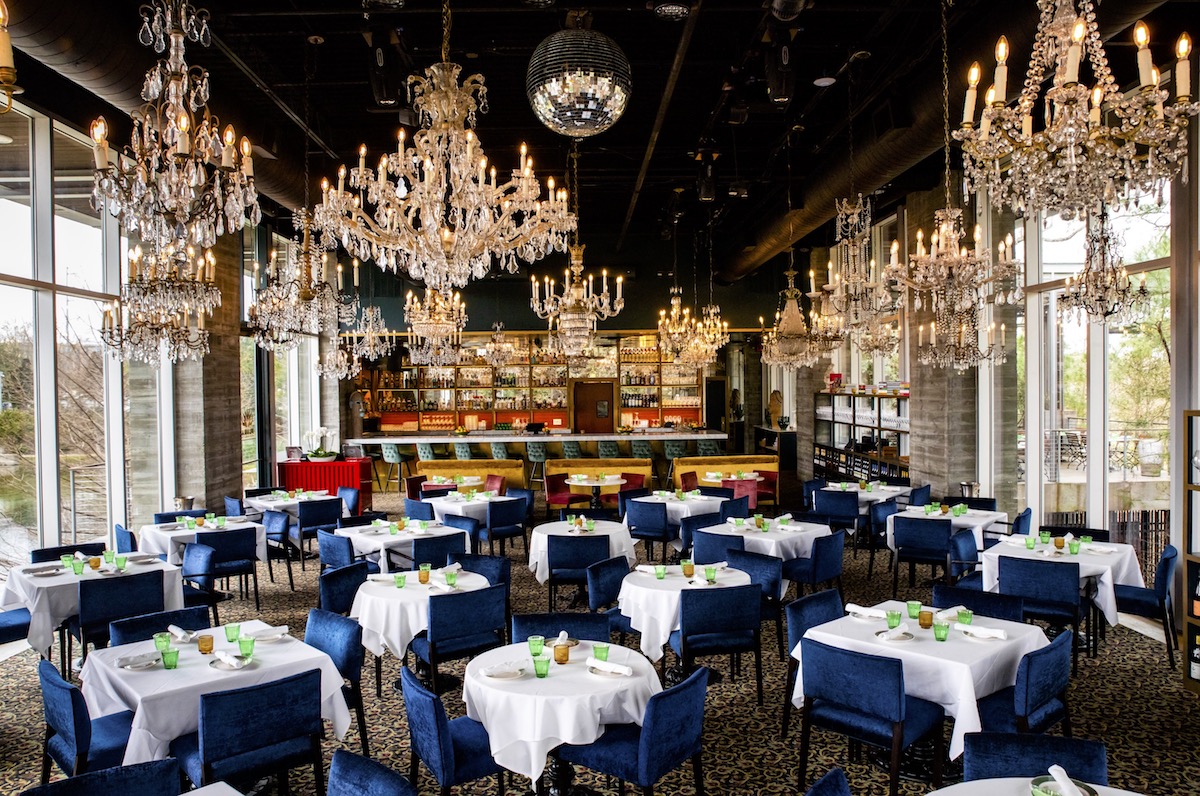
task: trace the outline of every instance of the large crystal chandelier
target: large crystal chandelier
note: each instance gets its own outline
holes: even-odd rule
[[[355,342],[352,349],[355,357],[373,361],[378,360],[390,354],[394,349],[394,339],[392,334],[387,328],[383,320],[380,308],[372,305],[362,307],[358,324],[353,333]]]
[[[835,255],[829,265],[822,304],[841,318],[841,325],[857,344],[861,331],[874,324],[879,315],[890,311],[894,305],[894,297],[884,281],[878,278],[875,261],[870,257],[871,213],[870,203],[859,193],[856,199],[836,200]]]
[[[709,273],[709,302],[693,316],[693,326],[690,339],[676,357],[680,362],[701,367],[715,362],[719,350],[729,342],[728,323],[722,320],[720,307],[714,301],[714,272],[712,259],[713,251],[711,225],[707,241]]]
[[[466,306],[457,292],[448,297],[443,292],[426,288],[424,301],[411,290],[407,293],[405,305],[405,318],[409,331],[408,347],[412,364],[439,367],[451,367],[459,362],[462,332],[467,321]]]
[[[527,69],[526,90],[530,104],[539,120],[554,132],[577,139],[601,133],[617,122],[624,113],[631,91],[630,63],[618,45],[608,36],[590,29],[590,12],[574,10],[568,12],[567,29],[553,34],[542,41],[534,51]]]
[[[890,356],[898,350],[900,341],[900,331],[896,316],[886,316],[880,315],[858,330],[854,337],[854,344],[863,355],[869,357],[881,356],[885,357]]]
[[[659,309],[658,330],[659,346],[664,358],[676,358],[687,346],[693,333],[693,326],[690,308],[683,306],[683,293],[678,281],[677,230],[677,219],[672,224],[672,270],[673,284],[669,292],[669,309]]]
[[[1200,104],[1190,101],[1190,38],[1184,33],[1178,41],[1175,77],[1176,101],[1170,104],[1152,63],[1147,26],[1139,20],[1133,33],[1137,49],[1138,89],[1125,97],[1112,75],[1097,24],[1094,2],[1085,0],[1037,0],[1041,14],[1023,88],[1014,107],[1008,107],[1008,41],[1001,36],[996,49],[997,63],[993,85],[986,92],[979,126],[975,127],[975,109],[981,69],[977,62],[970,67],[962,128],[954,135],[963,142],[964,161],[969,187],[1019,211],[1059,212],[1066,220],[1136,193],[1154,194],[1180,173],[1186,160],[1188,117],[1200,112]],[[1034,130],[1034,112],[1048,72],[1052,72],[1052,84],[1045,92],[1043,129]],[[1081,83],[1080,69],[1084,62],[1090,64],[1093,86]]]
[[[515,348],[513,344],[506,336],[504,332],[504,325],[501,321],[493,324],[493,331],[488,340],[480,349],[478,353],[481,359],[494,368],[503,367],[511,362],[515,356]]]
[[[365,145],[360,150],[358,167],[350,170],[348,191],[344,165],[339,171],[336,187],[323,182],[323,200],[315,215],[327,243],[339,242],[355,257],[374,260],[383,269],[405,272],[428,288],[447,293],[487,274],[495,262],[506,271],[517,272],[518,259],[533,263],[553,251],[565,251],[568,233],[575,228],[575,217],[568,209],[566,196],[548,181],[548,197],[543,200],[532,162],[522,144],[519,167],[502,183],[488,162],[473,130],[477,110],[488,111],[482,75],[471,75],[459,86],[460,66],[449,62],[450,0],[443,0],[442,61],[427,68],[425,77],[411,76],[408,83],[413,106],[423,123],[409,146],[401,129],[396,150],[381,156],[377,168],[367,168]]]
[[[1135,321],[1147,308],[1149,295],[1145,285],[1144,275],[1136,288],[1122,261],[1120,238],[1114,230],[1106,206],[1102,205],[1100,212],[1091,220],[1086,240],[1085,266],[1079,273],[1067,278],[1064,293],[1058,303],[1059,309],[1074,317],[1085,316],[1094,323],[1123,325]]]
[[[766,365],[783,367],[787,371],[815,366],[832,348],[823,341],[818,341],[813,338],[801,304],[803,292],[795,286],[795,270],[792,263],[793,252],[788,250],[787,286],[780,294],[780,308],[776,311],[773,325],[770,329],[762,328],[762,360]],[[764,321],[760,316],[760,326]]]

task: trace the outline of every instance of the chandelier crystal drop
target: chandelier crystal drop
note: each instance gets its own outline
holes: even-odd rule
[[[493,324],[493,331],[487,342],[479,350],[479,357],[494,368],[500,368],[505,366],[513,360],[516,354],[514,344],[504,335],[504,325],[501,321]]]
[[[409,329],[407,346],[412,364],[439,367],[451,367],[459,362],[462,333],[468,318],[465,304],[457,292],[448,297],[440,291],[426,289],[423,301],[411,290],[407,293],[405,305],[405,318]]]
[[[1164,185],[1182,173],[1188,150],[1188,118],[1200,112],[1200,103],[1191,101],[1190,72],[1191,39],[1185,32],[1177,43],[1174,76],[1175,99],[1172,103],[1152,63],[1147,26],[1139,20],[1134,30],[1139,88],[1124,96],[1112,73],[1096,21],[1095,3],[1085,0],[1038,0],[1040,18],[1024,84],[1014,106],[1008,106],[1008,41],[1000,37],[993,86],[986,90],[978,127],[974,117],[981,71],[978,62],[970,67],[962,126],[954,135],[963,143],[964,163],[969,188],[1019,212],[1057,212],[1068,220],[1135,194],[1160,194]],[[1090,65],[1092,85],[1081,82],[1081,65]],[[1042,117],[1042,129],[1034,130],[1035,115]],[[1048,74],[1052,84],[1042,93]],[[1044,107],[1039,113],[1036,106],[1040,99]]]
[[[1063,296],[1059,299],[1058,306],[1067,315],[1076,318],[1084,316],[1092,323],[1122,325],[1136,322],[1147,309],[1149,296],[1144,275],[1136,288],[1123,263],[1120,236],[1114,231],[1106,205],[1090,220],[1086,243],[1085,266],[1079,273],[1067,278]]]
[[[362,307],[358,324],[354,331],[355,342],[352,349],[355,358],[372,361],[378,360],[390,354],[395,348],[393,336],[384,323],[380,308],[373,305]]]

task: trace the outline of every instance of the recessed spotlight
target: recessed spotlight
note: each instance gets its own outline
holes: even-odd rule
[[[674,22],[678,22],[687,18],[690,14],[691,7],[689,3],[683,2],[679,0],[653,0],[651,7],[655,15],[661,19]]]
[[[827,88],[834,85],[837,81],[835,77],[823,75],[813,80],[813,85],[822,88]]]
[[[0,133],[0,145],[7,145],[11,144],[15,141],[11,136],[4,134]]]

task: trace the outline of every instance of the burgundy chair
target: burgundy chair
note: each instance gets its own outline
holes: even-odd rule
[[[501,496],[506,494],[507,488],[507,478],[501,475],[487,474],[484,487],[485,491],[492,491]]]
[[[681,487],[684,491],[691,491],[699,488],[698,474],[694,471],[688,471],[680,473]]]
[[[744,479],[726,479],[721,481],[721,487],[733,490],[735,500],[742,497],[748,497],[749,508],[752,512],[757,508],[758,488],[758,482]]]
[[[591,499],[589,495],[571,492],[567,484],[569,475],[565,473],[550,475],[545,476],[547,516],[553,516],[553,512],[564,507],[569,507],[574,504],[590,504]]]
[[[759,471],[759,475],[763,477],[764,481],[757,483],[757,496],[756,500],[758,504],[768,503],[778,506],[778,471]]]
[[[621,478],[626,482],[620,486],[618,493],[614,493],[602,494],[600,499],[603,505],[607,507],[615,507],[619,505],[619,493],[631,490],[644,488],[644,484],[646,476],[636,473],[621,473]]]
[[[405,489],[405,495],[408,499],[415,500],[420,500],[422,496],[422,485],[427,479],[425,475],[408,476],[404,479]]]

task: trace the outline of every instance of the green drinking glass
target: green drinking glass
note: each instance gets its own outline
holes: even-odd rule
[[[931,504],[927,504],[923,507],[925,515],[932,515],[934,508]]]
[[[206,520],[215,520],[216,516],[215,512],[206,512],[205,517]]]
[[[597,642],[593,644],[593,657],[599,661],[607,661],[609,654],[609,643]]]
[[[60,562],[64,569],[71,570],[73,567],[74,555],[67,554],[60,556]]]
[[[666,571],[666,566],[658,563],[655,567],[655,575],[656,579],[661,580],[665,579]]]
[[[429,526],[429,522],[426,520],[419,520],[419,526],[422,531],[427,530]]]
[[[241,655],[247,658],[251,658],[253,656],[256,638],[250,636],[242,635],[238,640],[238,644]]]
[[[194,518],[188,517],[185,521],[186,528],[189,530],[195,530],[197,526]]]
[[[717,571],[715,566],[705,566],[705,577],[707,582],[711,584],[716,582],[717,576]]]
[[[105,563],[113,563],[114,559],[115,552],[111,549],[105,549],[102,554],[104,559]]]
[[[85,563],[82,559],[73,558],[71,564],[73,571],[75,575],[82,575],[84,569]]]
[[[454,571],[446,571],[444,575],[446,583],[451,589],[456,587],[458,573]]]
[[[170,648],[172,637],[169,632],[158,632],[153,635],[154,646],[157,651],[162,652]]]
[[[225,528],[227,524],[227,517],[221,516],[215,519],[216,524],[218,528]]]
[[[178,665],[179,653],[179,649],[175,648],[169,648],[161,651],[161,655],[164,669],[171,670],[176,669]]]
[[[405,588],[406,584],[406,575],[402,574],[398,574],[394,576],[394,581],[395,587],[401,589]]]
[[[568,514],[566,518],[566,521],[570,524],[574,524],[576,517],[576,515],[572,514]]]
[[[533,660],[535,675],[538,678],[546,678],[550,667],[551,657],[544,654],[538,654]]]
[[[959,609],[957,616],[957,621],[962,624],[969,625],[973,622],[973,611],[969,609]]]
[[[595,520],[590,518],[585,521],[585,526],[587,531],[591,532],[595,530]]]
[[[1079,553],[1080,545],[1081,543],[1077,540],[1071,540],[1068,544],[1068,548],[1070,553],[1074,555]]]
[[[1032,550],[1034,549],[1037,543],[1037,539],[1032,535],[1028,535],[1025,540],[1025,545],[1027,549]]]
[[[1042,544],[1048,544],[1051,538],[1051,534],[1047,531],[1042,531],[1040,534],[1040,540]]]
[[[395,535],[399,533],[399,526],[397,522],[393,522],[389,524],[389,532],[391,535]]]
[[[527,638],[527,641],[530,653],[535,659],[541,655],[544,649],[545,640],[543,635],[532,635]]]
[[[1086,535],[1079,537],[1079,541],[1083,544],[1091,544],[1093,540],[1093,537],[1089,535]]]
[[[939,642],[945,642],[947,639],[950,626],[948,622],[944,621],[935,621],[933,625],[933,629],[935,640]]]
[[[240,624],[227,624],[224,628],[226,640],[229,642],[233,642],[237,641],[240,635]]]
[[[914,619],[918,618],[922,606],[921,601],[911,600],[906,602],[907,613],[909,618]]]
[[[118,555],[114,557],[114,562],[119,572],[124,572],[127,566],[128,562],[127,556],[122,555]]]
[[[888,610],[886,613],[886,618],[888,629],[893,629],[899,626],[901,622],[902,616],[901,612],[897,610]]]

